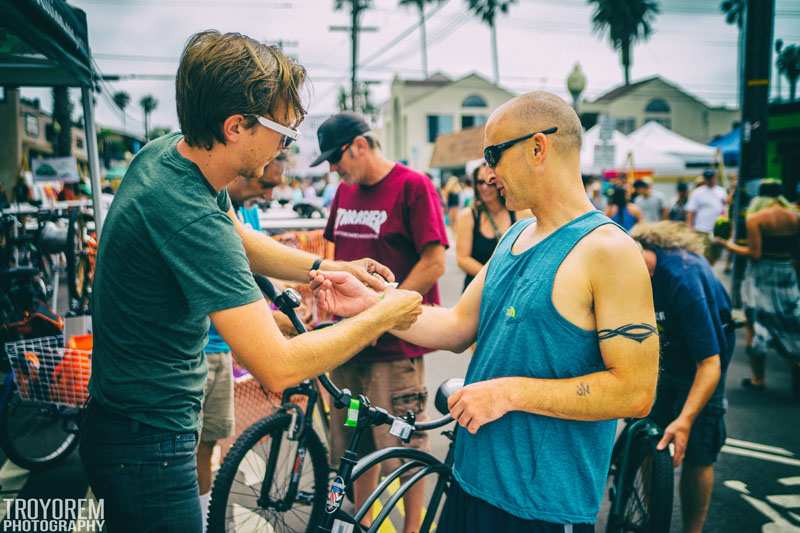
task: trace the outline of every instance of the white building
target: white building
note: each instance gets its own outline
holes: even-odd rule
[[[381,139],[385,153],[389,158],[403,162],[420,171],[429,170],[434,143],[439,135],[471,128],[485,123],[492,111],[515,95],[477,74],[470,74],[454,81],[440,72],[425,80],[403,80],[397,77],[392,81],[390,99],[381,107],[381,120],[382,126]]]

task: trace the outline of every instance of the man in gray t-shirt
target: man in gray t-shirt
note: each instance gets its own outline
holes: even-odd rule
[[[635,180],[634,185],[635,198],[634,202],[640,209],[646,222],[657,222],[666,218],[667,210],[663,196],[656,191],[653,191],[651,184],[643,180]]]

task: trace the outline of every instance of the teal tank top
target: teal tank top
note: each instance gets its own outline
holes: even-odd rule
[[[558,523],[594,523],[604,490],[615,433],[616,421],[572,421],[520,412],[511,412],[497,420],[481,427],[474,436],[459,426],[456,438],[454,475],[466,492],[521,518]],[[502,377],[569,378],[605,370],[595,331],[584,330],[567,320],[556,310],[551,298],[555,275],[562,262],[580,240],[599,226],[615,223],[598,211],[590,211],[569,222],[523,253],[513,256],[511,249],[518,236],[535,220],[525,219],[512,226],[500,242],[488,268],[481,302],[476,351],[468,367],[466,384]]]

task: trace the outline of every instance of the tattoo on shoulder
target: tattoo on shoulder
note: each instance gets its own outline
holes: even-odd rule
[[[588,384],[584,383],[580,383],[577,388],[577,395],[582,397],[587,396],[590,394],[590,388]]]
[[[657,330],[655,326],[645,323],[639,323],[637,324],[627,324],[614,329],[602,329],[597,332],[599,341],[621,336],[641,343],[651,336],[657,334]]]

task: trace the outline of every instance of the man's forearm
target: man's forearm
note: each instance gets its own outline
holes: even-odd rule
[[[693,383],[683,407],[679,416],[687,418],[693,422],[704,408],[715,391],[721,376],[720,358],[717,354],[704,360],[698,364]]]
[[[417,262],[403,282],[399,286],[400,289],[412,290],[424,295],[428,293],[433,286],[444,273],[444,266],[443,261],[435,260],[430,260],[423,257]]]
[[[289,339],[280,360],[271,357],[267,357],[269,371],[278,383],[276,390],[281,390],[308,378],[314,377],[339,366],[364,349],[386,331],[391,323],[382,311],[371,309],[359,315],[342,321],[333,326],[309,332]]]
[[[466,273],[466,274],[474,277],[480,271],[483,266],[480,262],[473,258],[468,256],[462,256],[457,258],[457,263],[460,269]]]
[[[391,334],[401,339],[422,347],[439,350],[445,350],[460,353],[472,344],[475,339],[475,330],[470,333],[467,321],[459,319],[453,309],[441,307],[423,306],[422,314],[419,318],[409,329],[401,331],[392,330]]]
[[[639,383],[623,380],[609,371],[603,371],[578,377],[561,379],[546,379],[519,377],[497,378],[498,384],[497,389],[504,393],[508,411],[519,411],[562,419],[591,421],[646,416],[651,407],[655,383]]]
[[[253,271],[260,274],[285,280],[308,281],[308,273],[317,257],[312,254],[281,244],[265,234],[246,228],[242,238],[246,253]]]

